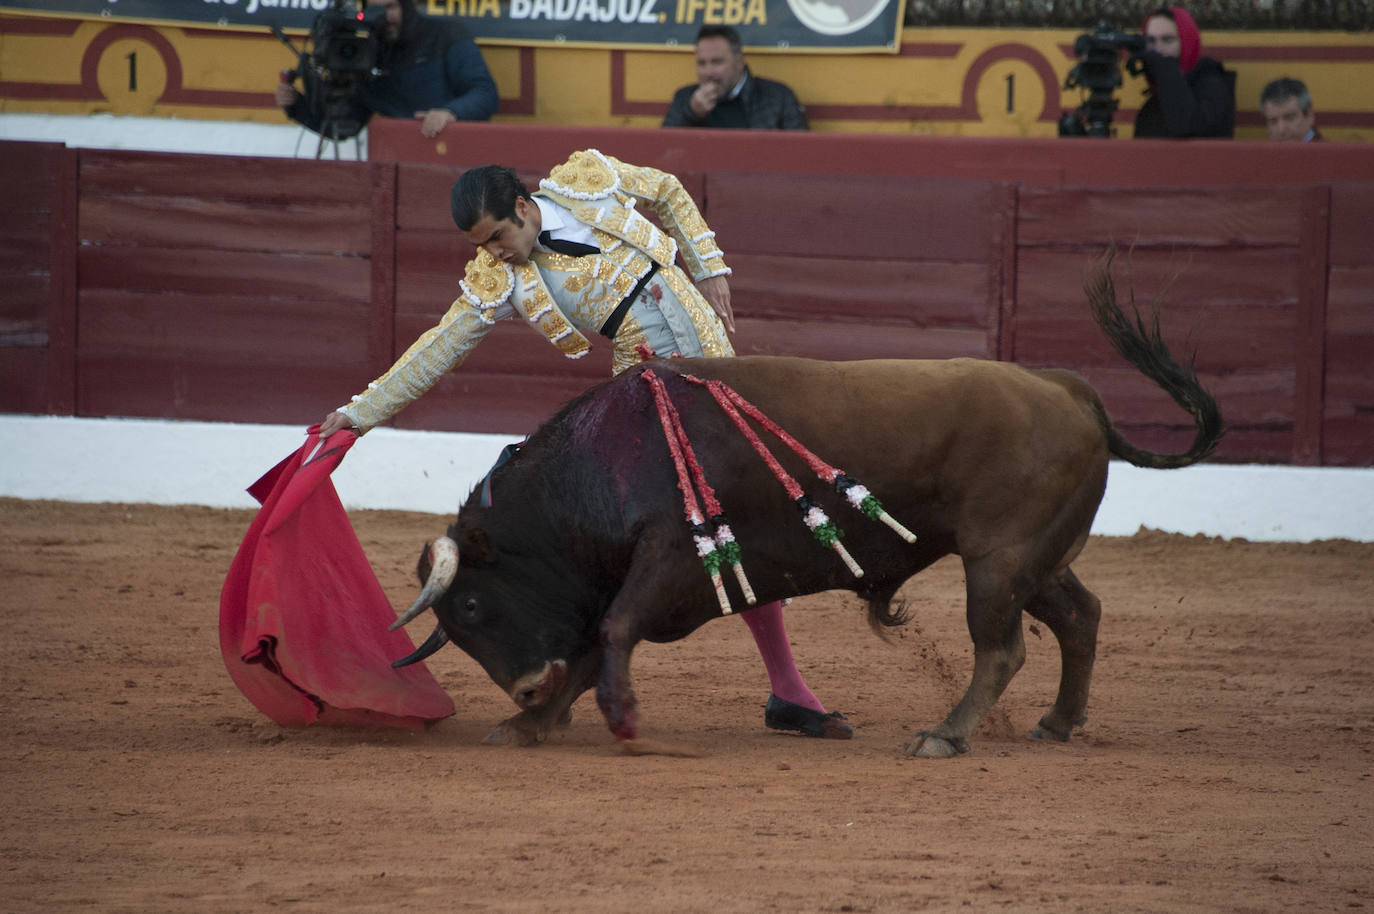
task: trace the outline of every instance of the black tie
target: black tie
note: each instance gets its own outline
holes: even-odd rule
[[[553,239],[548,231],[541,231],[537,237],[540,245],[550,250],[567,255],[577,257],[600,253],[600,249],[595,246],[572,241]]]

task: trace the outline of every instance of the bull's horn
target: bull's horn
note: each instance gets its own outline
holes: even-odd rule
[[[449,639],[445,630],[439,624],[424,643],[413,652],[405,657],[392,662],[392,668],[398,668],[410,665],[426,658],[439,650]]]
[[[430,546],[431,572],[417,600],[393,623],[388,627],[388,631],[393,631],[409,622],[434,604],[453,582],[458,567],[458,548],[456,542],[448,536],[437,538]]]

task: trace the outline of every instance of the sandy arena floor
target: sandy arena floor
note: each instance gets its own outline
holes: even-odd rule
[[[856,726],[853,742],[814,741],[767,731],[761,724],[767,683],[744,625],[721,619],[679,644],[641,646],[634,664],[646,735],[702,748],[704,758],[627,757],[616,748],[589,695],[577,703],[571,728],[533,750],[484,746],[481,737],[515,708],[468,657],[449,647],[429,664],[460,710],[426,733],[281,729],[256,712],[230,682],[217,649],[218,592],[250,511],[0,500],[0,615],[8,646],[0,657],[0,777],[7,795],[1,832],[0,907],[7,912],[484,911],[860,912],[871,911],[1349,911],[1374,908],[1374,543],[1258,544],[1156,534],[1094,539],[1074,567],[1105,605],[1089,723],[1065,745],[1023,739],[1053,697],[1059,662],[1052,635],[1027,621],[1029,661],[961,758],[945,761],[909,759],[901,753],[913,730],[938,721],[962,690],[971,668],[959,563],[947,559],[904,588],[915,618],[890,645],[869,633],[858,600],[839,593],[794,602],[788,620],[798,661],[816,692]],[[355,512],[357,533],[394,605],[410,602],[414,556],[445,519],[401,512]]]

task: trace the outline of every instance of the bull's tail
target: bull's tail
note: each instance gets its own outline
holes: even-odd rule
[[[1124,439],[1103,411],[1099,416],[1112,454],[1137,466],[1158,469],[1169,469],[1187,466],[1202,460],[1215,448],[1225,431],[1218,405],[1197,379],[1191,357],[1187,366],[1178,364],[1161,337],[1157,302],[1153,308],[1148,328],[1137,309],[1133,321],[1118,306],[1110,270],[1115,254],[1114,245],[1088,269],[1084,279],[1084,290],[1090,302],[1094,318],[1117,352],[1163,389],[1174,401],[1194,418],[1197,430],[1192,446],[1182,454],[1157,454],[1134,446]]]

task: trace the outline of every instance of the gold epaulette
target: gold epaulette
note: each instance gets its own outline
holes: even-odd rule
[[[494,258],[484,249],[480,249],[477,254],[467,265],[464,278],[460,282],[461,300],[476,310],[483,321],[489,325],[495,322],[494,310],[508,300],[514,288],[515,277],[512,268],[507,264]]]
[[[613,195],[620,187],[619,177],[615,169],[603,154],[593,148],[573,153],[566,162],[552,169],[548,177],[540,181],[540,188],[575,200],[597,200]]]

